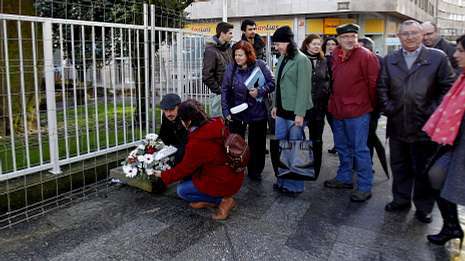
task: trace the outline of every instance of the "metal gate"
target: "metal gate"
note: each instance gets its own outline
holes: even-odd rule
[[[204,35],[180,29],[155,27],[155,7],[144,5],[144,25],[133,25],[0,14],[0,70],[1,83],[0,94],[0,119],[4,128],[0,132],[0,185],[0,200],[5,197],[8,202],[6,212],[9,217],[15,213],[10,207],[11,180],[20,178],[24,179],[24,187],[28,184],[26,174],[42,172],[60,173],[65,165],[99,157],[135,146],[146,134],[158,130],[161,120],[161,112],[158,105],[161,96],[167,93],[177,93],[183,98],[195,98],[205,104],[210,94],[201,79],[202,57],[205,41]],[[25,209],[34,207],[25,194]],[[5,218],[0,214],[0,222]],[[14,210],[20,212],[24,209]]]

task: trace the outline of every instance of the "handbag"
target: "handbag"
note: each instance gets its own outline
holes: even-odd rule
[[[314,163],[313,146],[312,141],[306,139],[302,129],[304,140],[289,140],[289,134],[292,128],[297,127],[294,124],[288,129],[285,140],[279,140],[279,159],[277,177],[282,178],[296,180],[316,180],[317,177],[314,168]]]

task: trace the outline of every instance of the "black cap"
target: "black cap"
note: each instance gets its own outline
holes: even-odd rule
[[[345,24],[341,25],[336,28],[337,35],[339,35],[347,33],[358,33],[358,32],[360,28],[357,24],[348,23],[350,24]]]
[[[177,94],[171,93],[164,96],[163,97],[160,103],[160,106],[162,110],[174,109],[175,107],[181,103],[181,99]]]
[[[288,26],[281,26],[283,27],[279,27],[274,33],[272,37],[272,41],[275,42],[291,42],[293,39],[294,35],[290,27]]]

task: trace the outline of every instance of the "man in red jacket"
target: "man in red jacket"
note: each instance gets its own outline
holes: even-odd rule
[[[352,193],[350,199],[355,202],[364,202],[370,198],[373,178],[370,154],[367,144],[370,118],[370,112],[374,109],[376,102],[376,84],[380,67],[377,57],[367,49],[358,45],[357,41],[359,26],[355,24],[345,24],[336,28],[338,36],[339,46],[333,51],[333,92],[330,97],[328,109],[334,119],[333,130],[336,150],[339,156],[340,162],[336,177],[324,182],[325,187],[332,188],[353,189],[352,174],[354,170],[357,175],[357,187]]]

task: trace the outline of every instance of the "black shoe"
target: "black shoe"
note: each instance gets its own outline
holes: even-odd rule
[[[336,147],[332,147],[334,148],[328,149],[328,153],[332,154],[336,154],[337,152],[335,148]]]
[[[404,204],[400,204],[394,201],[393,201],[389,203],[385,206],[385,211],[390,212],[398,212],[410,209],[411,205],[410,203]]]
[[[452,225],[445,224],[439,233],[434,235],[428,235],[427,238],[428,241],[436,245],[443,245],[449,241],[450,240],[455,239],[460,239],[460,243],[459,247],[461,251],[463,244],[464,233],[460,226],[461,225],[450,226]]]
[[[343,189],[353,189],[353,184],[351,183],[344,183],[340,181],[335,178],[333,179],[327,180],[324,182],[324,186],[328,188]]]
[[[417,220],[423,223],[424,223],[428,224],[432,222],[432,217],[431,213],[425,213],[424,211],[420,211],[418,209],[415,213],[415,216]]]

